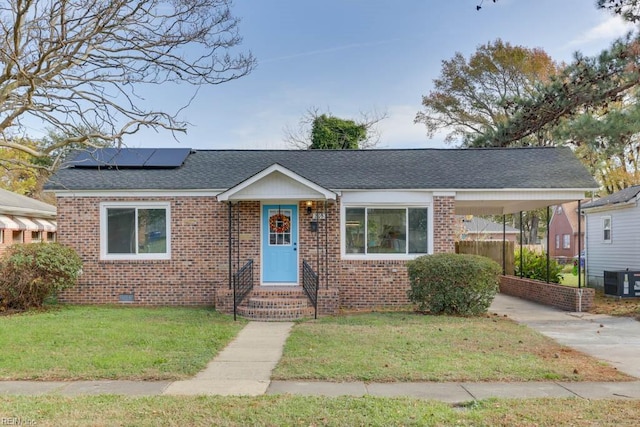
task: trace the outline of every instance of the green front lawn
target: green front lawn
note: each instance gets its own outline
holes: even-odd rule
[[[186,378],[196,374],[236,335],[246,322],[240,321],[236,322],[230,317],[205,308],[150,308],[87,306],[66,306],[62,305],[45,312],[34,312],[0,317],[0,380],[29,379],[50,380],[93,379],[125,379],[162,380]]]
[[[286,344],[283,357],[273,373],[274,379],[286,380],[373,381],[539,381],[552,380],[575,381],[618,381],[631,379],[608,366],[583,354],[562,346],[527,327],[498,316],[490,316],[471,318],[443,316],[426,316],[408,312],[402,313],[395,312],[343,316],[296,324]]]
[[[281,395],[254,397],[156,397],[132,398],[117,396],[85,396],[72,398],[57,396],[0,396],[0,419],[11,425],[64,426],[315,426],[567,426],[640,426],[640,400],[539,399],[492,399],[455,407],[444,403],[405,398],[345,397],[331,398]]]

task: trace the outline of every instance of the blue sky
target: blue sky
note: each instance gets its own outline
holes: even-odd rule
[[[201,87],[195,100],[180,115],[192,124],[186,135],[178,135],[178,142],[168,133],[146,131],[130,137],[124,142],[131,147],[169,147],[178,146],[202,149],[266,149],[293,148],[284,143],[284,128],[297,126],[298,120],[311,106],[343,118],[359,118],[362,112],[385,112],[389,116],[379,124],[381,141],[377,148],[440,148],[446,146],[438,136],[428,139],[423,125],[412,123],[421,106],[421,96],[430,92],[433,80],[439,76],[442,61],[460,52],[467,57],[480,45],[500,38],[515,45],[543,48],[555,61],[570,61],[576,50],[590,55],[598,53],[632,28],[619,19],[597,9],[593,0],[485,0],[481,11],[475,11],[480,0],[328,0],[317,2],[302,0],[236,0],[232,12],[241,19],[242,48],[257,56],[258,66],[249,76],[217,86]],[[171,112],[192,96],[193,88],[182,86],[150,94],[148,101]]]

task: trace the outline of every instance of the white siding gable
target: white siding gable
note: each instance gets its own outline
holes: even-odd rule
[[[322,194],[303,184],[279,172],[274,172],[258,181],[257,181],[237,192],[233,195],[235,200],[253,200],[276,199],[293,199],[297,200],[304,199],[325,199]]]

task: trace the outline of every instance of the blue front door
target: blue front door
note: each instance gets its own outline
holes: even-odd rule
[[[262,249],[263,271],[262,283],[266,285],[286,284],[297,285],[298,276],[297,211],[297,205],[264,205],[262,211],[262,222],[263,236]]]

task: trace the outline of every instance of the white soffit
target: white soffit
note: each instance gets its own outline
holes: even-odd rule
[[[538,209],[582,199],[585,197],[585,190],[581,189],[574,189],[562,190],[554,189],[552,190],[524,190],[464,191],[459,191],[456,195],[455,209],[457,215],[466,215],[470,214],[479,215],[497,215],[514,213]]]

